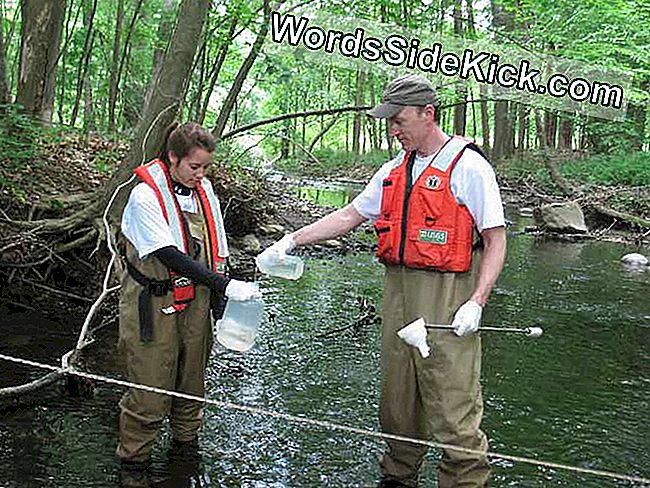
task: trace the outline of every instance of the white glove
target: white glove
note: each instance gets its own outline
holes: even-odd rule
[[[231,279],[226,287],[225,292],[227,298],[237,301],[244,301],[262,297],[262,294],[257,283],[247,282]]]
[[[455,329],[456,335],[462,337],[474,333],[478,330],[483,308],[476,301],[469,300],[460,307],[456,313],[453,320],[452,325]]]
[[[264,251],[263,253],[268,255],[272,254],[276,254],[277,258],[281,260],[288,254],[295,249],[296,245],[295,241],[292,234],[286,234],[283,238],[276,242]]]

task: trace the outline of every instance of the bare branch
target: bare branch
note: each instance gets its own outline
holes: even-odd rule
[[[369,106],[360,106],[358,107],[348,107],[333,109],[308,111],[302,112],[284,114],[282,115],[248,124],[235,129],[223,135],[222,139],[233,137],[238,134],[248,131],[261,126],[285,120],[310,116],[325,115],[331,115],[349,112],[354,112],[365,111],[373,108]]]

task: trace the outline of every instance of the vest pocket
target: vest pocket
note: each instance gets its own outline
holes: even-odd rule
[[[391,218],[391,212],[395,207],[393,200],[393,195],[395,191],[395,185],[392,179],[386,178],[382,183],[381,207],[380,214],[380,219],[386,219]]]
[[[393,262],[392,256],[394,255],[393,228],[394,224],[392,222],[385,220],[377,220],[374,224],[374,228],[378,238],[377,257],[382,261],[389,262]]]
[[[450,228],[436,226],[432,227],[426,226],[415,226],[408,232],[408,242],[405,252],[404,260],[407,266],[418,268],[437,268],[445,271],[452,257],[453,247],[454,231]]]

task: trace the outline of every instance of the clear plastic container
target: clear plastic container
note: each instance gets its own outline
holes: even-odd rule
[[[255,260],[258,268],[262,273],[272,276],[295,280],[299,279],[302,275],[304,270],[304,262],[297,256],[289,255],[285,255],[280,258],[277,252],[267,250],[258,255]]]
[[[258,328],[262,318],[263,310],[264,305],[262,299],[256,299],[244,301],[236,301],[231,299],[227,301],[223,317],[216,322],[217,329],[216,336],[218,342],[229,349],[241,352],[249,350],[254,345],[257,334]]]

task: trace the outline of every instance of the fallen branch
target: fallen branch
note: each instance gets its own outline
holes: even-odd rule
[[[0,389],[0,398],[8,398],[20,395],[22,395],[34,392],[39,389],[49,385],[57,381],[65,376],[64,372],[54,371],[32,382],[13,387],[8,387]]]
[[[299,143],[290,138],[284,134],[278,133],[277,136],[283,139],[288,141],[293,144],[297,147],[303,152],[317,165],[321,165],[321,162],[306,148]]]
[[[334,116],[329,122],[313,139],[309,145],[307,149],[311,152],[314,148],[318,141],[322,139],[329,130],[334,127],[334,125],[338,122],[339,118]]]
[[[545,153],[542,158],[544,164],[547,169],[552,180],[567,197],[573,197],[584,198],[588,197],[580,187],[574,188],[571,184],[559,171],[556,164]],[[627,213],[618,211],[599,203],[589,203],[589,206],[599,213],[606,216],[643,227],[650,228],[650,220]]]
[[[0,267],[19,268],[28,268],[32,267],[37,266],[44,263],[52,258],[51,254],[39,260],[34,262],[24,263],[16,263],[0,262]]]
[[[650,220],[645,219],[634,215],[618,211],[600,204],[591,204],[591,207],[598,212],[604,215],[617,219],[621,220],[641,226],[641,227],[650,228]]]
[[[250,130],[260,126],[269,124],[285,120],[310,116],[325,115],[331,115],[349,112],[356,112],[365,111],[373,108],[369,106],[356,106],[354,107],[347,107],[335,109],[319,110],[284,114],[282,115],[248,124],[235,129],[223,135],[222,140]]]
[[[21,278],[21,280],[35,287],[43,289],[55,294],[62,296],[79,300],[91,303],[94,301],[88,298],[84,297],[68,292],[63,291],[50,287],[46,285],[40,284],[33,281],[25,278]]]

